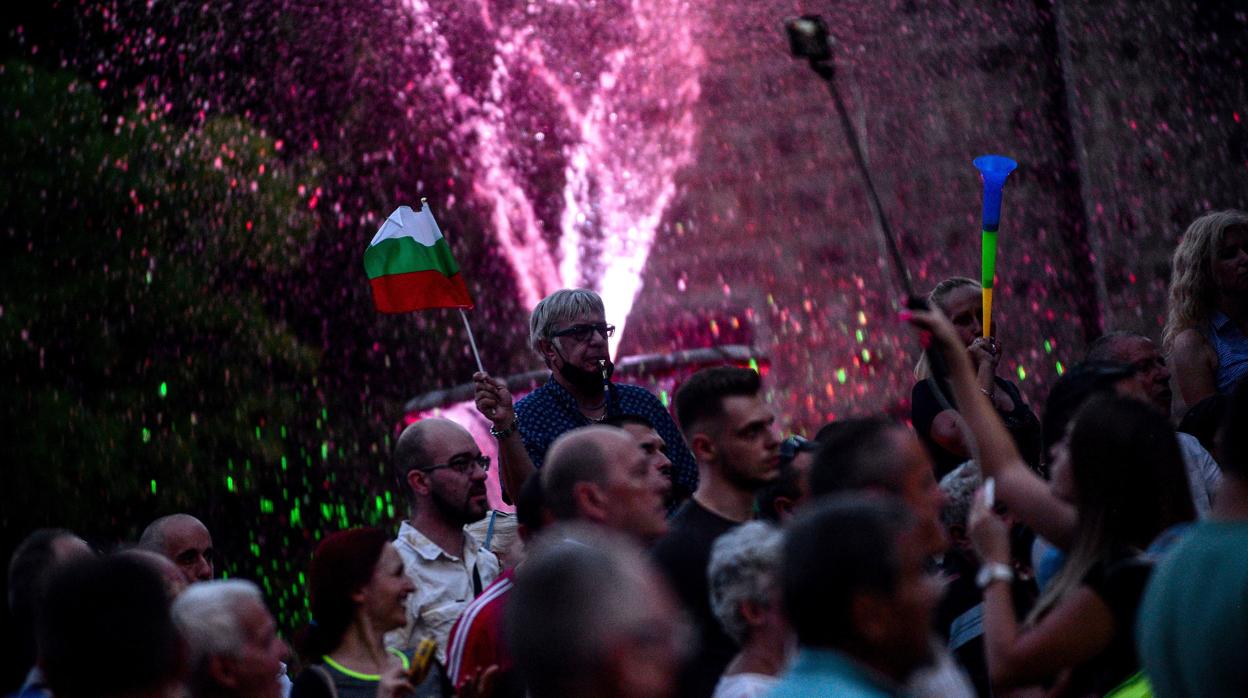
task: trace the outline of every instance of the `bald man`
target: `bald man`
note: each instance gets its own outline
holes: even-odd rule
[[[212,580],[214,573],[214,561],[215,554],[211,534],[203,523],[195,517],[184,513],[178,513],[159,518],[149,524],[140,537],[139,547],[160,554],[172,561],[179,569],[187,584]]]
[[[421,640],[429,637],[437,642],[439,659],[445,664],[448,636],[459,613],[500,573],[499,559],[464,529],[466,525],[482,519],[488,509],[485,484],[490,461],[480,450],[470,433],[457,423],[446,419],[428,418],[409,425],[400,436],[394,450],[393,463],[398,484],[409,500],[410,516],[401,525],[395,545],[403,559],[406,573],[416,585],[416,592],[408,595],[406,626],[387,634],[386,644],[404,651],[414,650]]]
[[[576,429],[559,436],[548,450],[545,467],[539,472],[547,506],[556,520],[581,520],[596,523],[623,533],[648,546],[667,532],[665,499],[672,484],[653,466],[647,453],[635,437],[623,428],[599,425]]]

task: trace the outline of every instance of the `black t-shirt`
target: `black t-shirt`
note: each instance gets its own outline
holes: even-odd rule
[[[1137,613],[1153,568],[1152,561],[1131,550],[1121,548],[1094,565],[1082,580],[1110,609],[1114,622],[1114,635],[1109,646],[1098,656],[1075,669],[1072,679],[1072,688],[1097,695],[1104,695],[1137,672],[1140,667],[1135,645],[1135,626]]]
[[[677,695],[694,698],[711,696],[721,674],[738,650],[737,646],[725,633],[711,610],[707,574],[712,546],[716,538],[740,524],[715,514],[691,499],[679,508],[669,521],[669,531],[650,551],[681,602],[698,626],[699,644],[697,651],[682,672]]]
[[[936,416],[945,409],[937,398],[930,381],[924,380],[916,383],[912,390],[911,420],[915,429],[933,459],[938,480],[968,458],[949,452],[931,438],[931,427]],[[1014,384],[1000,377],[995,377],[996,389],[1004,391],[1011,399],[1015,407],[1008,413],[998,412],[1022,457],[1033,470],[1039,471],[1041,444],[1041,432],[1039,420],[1024,401],[1020,392]],[[949,405],[956,409],[956,404],[951,391],[946,388],[944,392]]]

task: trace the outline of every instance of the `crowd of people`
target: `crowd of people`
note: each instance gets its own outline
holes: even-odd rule
[[[686,378],[675,393],[673,414],[646,389],[613,381],[602,298],[585,289],[557,290],[531,312],[530,344],[552,373],[545,385],[515,402],[503,380],[477,373],[475,402],[497,443],[499,480],[516,514],[490,511],[485,485],[492,463],[467,428],[448,419],[426,418],[404,428],[392,452],[394,476],[410,512],[395,531],[359,527],[326,534],[305,569],[311,621],[292,638],[282,638],[258,586],[244,579],[215,579],[212,532],[196,517],[180,512],[153,521],[133,546],[101,555],[67,529],[35,530],[13,553],[8,572],[18,658],[32,668],[17,696],[509,697],[992,696],[1248,696],[1248,235],[1248,214],[1232,211],[1204,215],[1188,228],[1174,256],[1169,314],[1160,348],[1146,336],[1116,331],[1105,334],[1052,386],[1038,417],[1015,385],[997,375],[1003,345],[982,332],[977,283],[960,277],[937,284],[926,308],[901,312],[922,347],[909,423],[872,414],[830,422],[811,439],[784,435],[757,371],[732,365],[705,368]]]

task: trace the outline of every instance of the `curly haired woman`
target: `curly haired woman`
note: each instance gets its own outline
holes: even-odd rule
[[[1173,256],[1168,315],[1163,335],[1163,346],[1170,353],[1171,369],[1184,403],[1190,407],[1218,393],[1227,394],[1248,372],[1248,213],[1236,209],[1209,213],[1195,220],[1185,232]]]

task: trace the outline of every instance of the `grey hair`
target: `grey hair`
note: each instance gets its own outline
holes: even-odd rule
[[[945,475],[940,481],[939,486],[945,493],[948,500],[941,513],[941,522],[947,529],[953,526],[966,526],[975,492],[983,483],[982,473],[978,463],[969,459]]]
[[[714,614],[728,635],[741,646],[748,640],[749,627],[741,612],[742,602],[752,601],[765,605],[779,602],[778,594],[779,574],[784,535],[777,526],[765,521],[750,521],[715,539],[708,567],[708,578],[711,606]]]
[[[255,584],[247,580],[234,579],[201,582],[188,586],[172,604],[171,614],[188,646],[191,687],[211,687],[213,683],[207,668],[212,657],[221,656],[235,656],[247,642],[238,615],[240,605],[246,600],[252,600],[264,606],[263,596]]]
[[[137,544],[140,549],[152,551],[163,555],[167,554],[165,548],[167,537],[167,531],[169,526],[176,523],[188,521],[198,524],[206,529],[205,525],[197,517],[184,513],[175,513],[158,518],[150,523],[143,531]]]
[[[1123,363],[1117,358],[1121,342],[1128,340],[1135,340],[1142,339],[1151,342],[1150,338],[1137,333],[1119,330],[1106,333],[1092,342],[1089,346],[1084,361],[1088,362],[1104,362]]]
[[[551,339],[554,325],[584,314],[605,314],[604,304],[598,293],[588,289],[578,288],[557,290],[544,298],[534,307],[530,317],[529,328],[529,340],[530,348],[541,356],[540,341]]]

